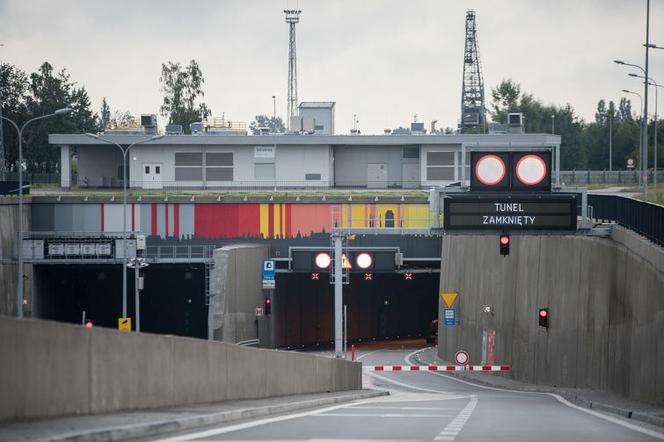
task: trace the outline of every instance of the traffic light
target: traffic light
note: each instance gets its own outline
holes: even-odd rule
[[[93,328],[94,325],[92,320],[87,320],[85,323],[85,327],[88,328]]]
[[[271,306],[272,302],[271,298],[265,298],[264,305],[264,314],[267,315],[271,314]]]
[[[500,254],[503,256],[509,255],[510,251],[510,236],[506,234],[501,234],[499,239],[500,249]]]
[[[548,329],[549,325],[549,309],[547,308],[540,308],[538,312],[538,314],[539,326],[544,327]]]

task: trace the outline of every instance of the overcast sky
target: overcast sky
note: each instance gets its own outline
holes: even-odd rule
[[[477,11],[479,44],[487,95],[501,79],[511,78],[546,103],[563,104],[569,102],[585,119],[592,119],[599,98],[619,100],[623,88],[643,91],[637,80],[626,75],[633,70],[612,64],[614,58],[644,64],[645,0],[360,0],[290,0],[288,6],[302,8],[301,22],[297,26],[299,101],[336,100],[336,132],[347,133],[357,112],[363,133],[382,133],[383,129],[408,125],[415,113],[428,126],[436,118],[441,126],[455,126],[459,120],[465,12],[469,7]],[[157,112],[162,100],[158,81],[162,62],[198,60],[205,76],[205,99],[215,115],[248,122],[258,113],[272,114],[272,95],[277,95],[277,113],[283,117],[286,111],[288,28],[282,15],[287,0],[163,0],[159,1],[31,0],[0,0],[0,59],[32,73],[46,59],[58,69],[66,67],[75,81],[87,88],[96,111],[105,95],[113,110],[128,110],[135,114]],[[651,41],[664,47],[664,0],[651,0]],[[664,84],[664,50],[652,50],[651,55],[651,77]]]

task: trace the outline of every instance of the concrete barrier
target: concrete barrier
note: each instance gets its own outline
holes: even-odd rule
[[[495,362],[512,364],[510,376],[525,382],[577,388],[607,389],[634,399],[659,404],[664,402],[664,251],[634,233],[615,226],[613,239],[568,235],[512,235],[510,256],[500,257],[497,235],[449,235],[444,239],[440,290],[460,292],[457,302],[459,324],[453,327],[439,326],[439,356],[450,361],[458,348],[468,351],[474,364],[482,359],[483,332],[495,330]],[[542,307],[549,307],[550,317],[548,330],[538,325],[538,309]],[[493,315],[482,312],[485,305],[493,307]]]
[[[0,420],[44,417],[61,415],[98,413],[238,399],[260,398],[284,395],[361,389],[361,365],[353,362],[297,353],[241,347],[229,343],[147,334],[124,334],[111,329],[93,328],[54,322],[0,317]]]

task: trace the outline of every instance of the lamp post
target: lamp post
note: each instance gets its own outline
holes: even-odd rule
[[[85,135],[96,140],[117,146],[122,153],[123,159],[123,267],[123,287],[122,310],[122,317],[127,318],[127,219],[127,154],[134,146],[157,140],[163,138],[163,135],[158,135],[148,138],[140,140],[129,145],[125,148],[121,145],[111,140],[104,138],[99,135],[87,133]]]
[[[139,285],[140,278],[139,271],[144,268],[148,267],[149,265],[145,259],[141,257],[135,257],[130,260],[126,267],[135,269],[135,276],[134,280],[135,290],[135,331],[140,333],[140,291],[144,288]]]
[[[276,120],[276,95],[272,95],[273,103],[273,120],[277,121]]]
[[[555,134],[555,114],[552,114],[551,117],[551,128],[552,134]]]
[[[654,172],[653,183],[655,190],[655,194],[657,191],[657,181],[658,151],[657,153],[658,147],[658,88],[664,88],[664,85],[659,84],[650,77],[648,77],[648,81],[649,85],[655,87],[655,112],[654,117],[655,121],[654,130]],[[641,78],[645,80],[645,76],[641,76],[630,72],[629,76],[637,78]]]
[[[639,139],[640,139],[639,150],[639,163],[641,166],[642,172],[640,180],[640,184],[643,185],[643,181],[642,176],[644,168],[643,163],[643,124],[641,124],[641,131]],[[642,96],[639,94],[635,92],[624,89],[623,88],[622,92],[635,95],[639,97],[641,103],[642,105],[643,100]],[[642,114],[642,120],[644,120],[644,116]]]
[[[12,120],[0,115],[0,119],[7,121],[16,129],[18,137],[18,163],[19,191],[18,235],[17,250],[18,248],[18,270],[17,293],[17,316],[22,319],[23,315],[24,292],[23,252],[22,242],[23,236],[23,192],[22,167],[23,163],[22,148],[23,133],[26,127],[31,123],[38,120],[49,118],[54,116],[65,115],[74,109],[68,108],[59,109],[52,113],[32,118],[28,120],[20,127]]]
[[[647,161],[648,143],[647,130],[648,102],[648,86],[647,82],[644,82],[644,97],[642,100],[643,117],[642,118],[642,129],[641,136],[642,140],[641,145],[641,161],[643,189],[643,197],[646,202],[647,200]],[[648,62],[649,26],[649,0],[647,0],[647,7],[646,42],[646,60],[645,69],[638,65],[625,62],[622,60],[614,60],[614,63],[621,65],[635,67],[643,71],[644,77],[648,77]]]

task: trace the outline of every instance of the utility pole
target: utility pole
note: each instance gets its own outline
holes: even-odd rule
[[[642,172],[643,176],[643,197],[644,201],[648,201],[648,185],[647,181],[648,177],[648,123],[648,110],[649,68],[649,51],[650,47],[649,32],[649,22],[650,0],[646,0],[646,33],[645,56],[645,72],[643,109],[643,156],[643,168]]]
[[[609,171],[612,171],[612,126],[613,114],[612,109],[609,115]]]
[[[284,10],[285,16],[285,20],[289,25],[289,53],[288,58],[289,62],[288,81],[287,110],[287,127],[289,131],[291,128],[291,117],[295,116],[298,101],[297,90],[297,71],[296,48],[296,37],[295,26],[299,21],[301,10]]]

